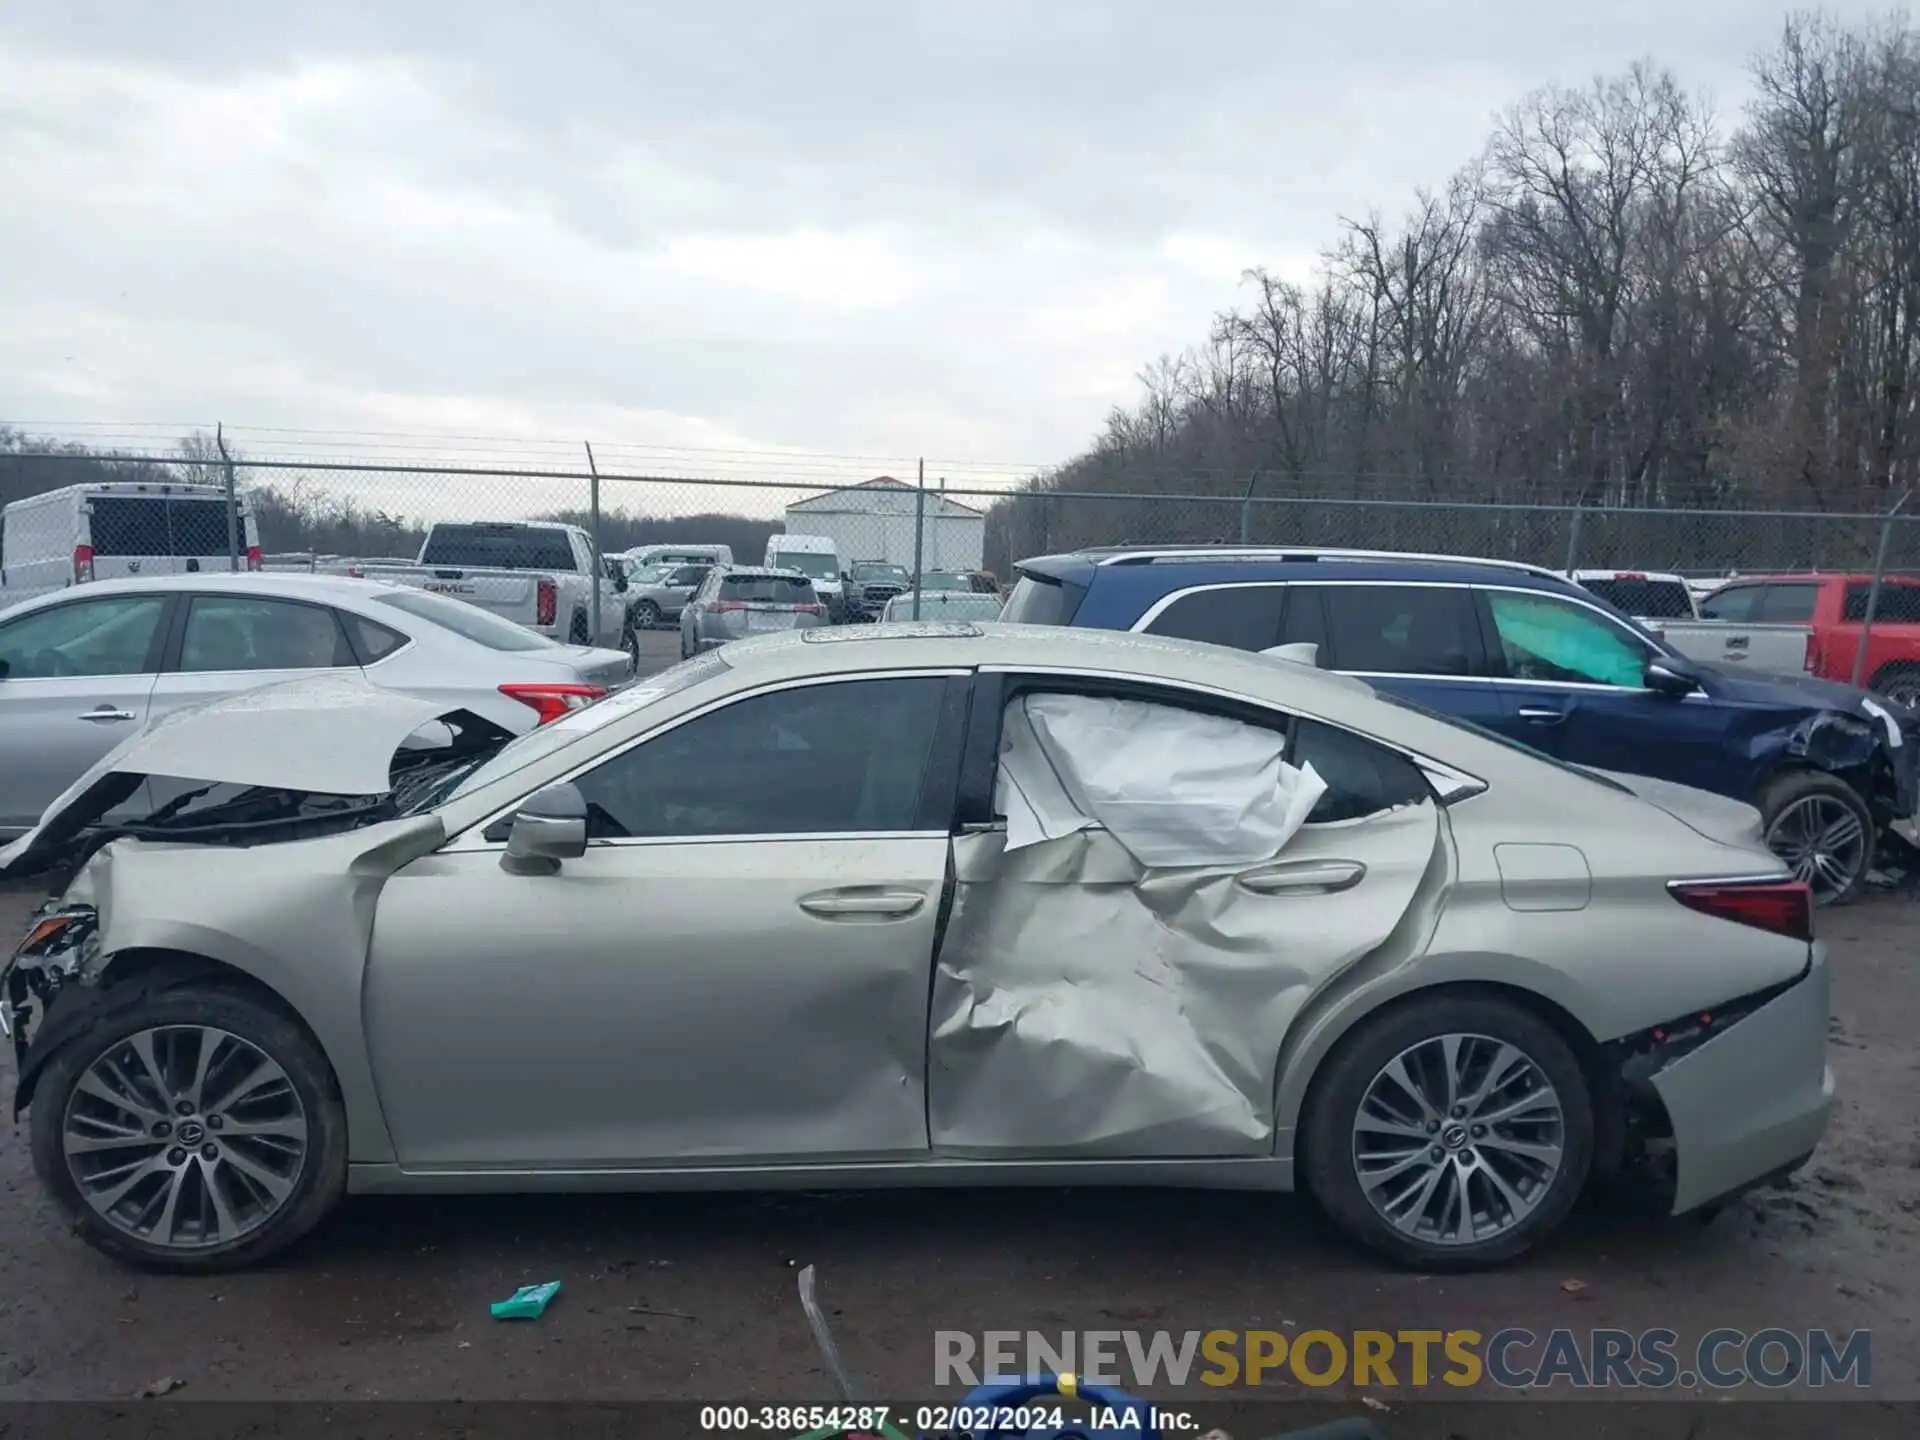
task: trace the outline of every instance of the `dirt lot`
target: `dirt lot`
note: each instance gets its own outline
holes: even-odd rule
[[[1844,1107],[1816,1161],[1787,1187],[1742,1201],[1709,1226],[1590,1212],[1545,1254],[1498,1274],[1430,1279],[1388,1272],[1331,1237],[1306,1202],[1274,1196],[1153,1192],[949,1192],[777,1197],[731,1196],[353,1201],[316,1239],[267,1271],[214,1279],[157,1278],[123,1271],[71,1237],[30,1174],[23,1127],[0,1121],[0,1400],[130,1397],[163,1377],[183,1382],[178,1399],[732,1399],[831,1400],[794,1297],[795,1266],[819,1265],[847,1359],[874,1395],[925,1395],[932,1380],[933,1330],[1240,1329],[1671,1328],[1690,1338],[1715,1327],[1873,1329],[1876,1398],[1920,1398],[1920,1360],[1910,1343],[1920,1289],[1920,1105],[1913,900],[1879,896],[1824,919],[1838,980],[1832,1053]],[[492,1323],[486,1306],[524,1283],[559,1278],[566,1289],[539,1323]],[[32,896],[0,892],[0,936],[16,934]],[[0,1071],[0,1115],[11,1116],[11,1063]]]

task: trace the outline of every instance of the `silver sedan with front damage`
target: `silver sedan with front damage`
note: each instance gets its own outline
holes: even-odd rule
[[[175,722],[82,780],[0,863],[79,867],[19,946],[3,985],[37,1174],[92,1244],[138,1264],[203,1271],[259,1260],[313,1228],[344,1193],[1009,1184],[1307,1188],[1349,1234],[1398,1263],[1462,1268],[1511,1258],[1549,1235],[1596,1178],[1640,1178],[1675,1212],[1695,1212],[1806,1160],[1829,1120],[1829,980],[1807,893],[1765,848],[1754,810],[1686,788],[1577,770],[1315,669],[1187,642],[1090,631],[930,623],[811,631],[728,645],[510,742],[403,695],[342,689],[326,706],[233,702]],[[298,826],[155,836],[97,831],[97,817],[149,772],[304,795]]]

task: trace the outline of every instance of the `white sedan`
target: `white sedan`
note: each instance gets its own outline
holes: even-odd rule
[[[177,709],[321,671],[359,670],[379,686],[470,711],[518,734],[601,697],[632,676],[632,660],[625,652],[559,644],[460,601],[408,587],[330,575],[192,573],[106,581],[61,590],[0,612],[0,836],[23,833],[75,778],[147,723]]]

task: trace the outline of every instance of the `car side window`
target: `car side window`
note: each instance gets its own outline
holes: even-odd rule
[[[1752,620],[1755,606],[1764,587],[1757,585],[1736,585],[1723,589],[1699,603],[1699,615],[1705,619],[1744,622]]]
[[[1643,688],[1646,665],[1654,653],[1648,645],[1594,611],[1555,596],[1491,590],[1486,594],[1509,677],[1523,681],[1594,684],[1632,688]]]
[[[1819,589],[1818,584],[1804,583],[1773,583],[1765,586],[1753,618],[1757,623],[1790,624],[1808,623],[1813,620]]]
[[[182,672],[225,672],[265,670],[319,669],[354,665],[356,661],[330,608],[239,594],[193,597],[181,644],[179,668]]]
[[[1284,586],[1264,584],[1203,589],[1177,598],[1146,627],[1148,633],[1189,639],[1249,651],[1268,649],[1276,643],[1285,592]]]
[[[389,655],[407,643],[408,637],[396,630],[362,616],[345,611],[339,612],[341,621],[347,628],[361,664],[371,664]]]
[[[676,727],[603,763],[577,781],[588,805],[590,839],[891,832],[918,829],[921,793],[939,721],[946,681],[936,676],[813,684],[742,699]]]
[[[6,678],[12,680],[133,675],[150,670],[155,638],[167,601],[162,595],[91,599],[53,606],[0,624],[0,660]]]
[[[1303,719],[1296,723],[1289,761],[1296,766],[1310,765],[1328,787],[1308,815],[1308,825],[1354,820],[1432,799],[1432,788],[1418,766],[1403,755],[1356,734],[1320,722]]]
[[[1329,668],[1351,672],[1406,675],[1469,676],[1477,673],[1481,643],[1469,593],[1461,587],[1343,584],[1324,587],[1331,655],[1322,659]]]

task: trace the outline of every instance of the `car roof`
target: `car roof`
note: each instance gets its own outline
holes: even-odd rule
[[[1016,572],[1035,573],[1090,586],[1095,576],[1161,594],[1203,583],[1257,580],[1445,580],[1566,592],[1574,583],[1547,567],[1494,559],[1407,552],[1360,550],[1332,547],[1172,546],[1089,549],[1016,561]]]
[[[337,603],[371,600],[403,588],[392,582],[334,574],[298,572],[234,572],[218,571],[142,576],[101,580],[55,590],[0,611],[0,615],[9,616],[43,608],[66,601],[120,594],[235,591],[279,598],[304,599]]]
[[[785,567],[740,565],[736,564],[708,567],[720,569],[726,577],[762,578],[809,579],[803,573]]]

